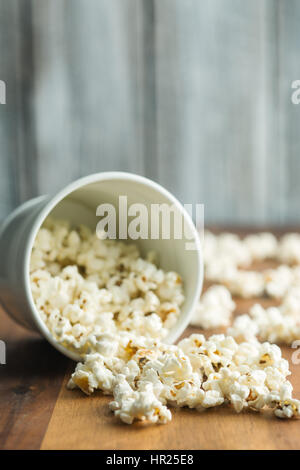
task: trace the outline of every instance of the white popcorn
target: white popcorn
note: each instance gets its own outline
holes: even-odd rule
[[[278,257],[281,262],[288,264],[300,264],[300,234],[296,233],[290,233],[283,236],[280,241],[278,251]]]
[[[74,372],[68,384],[68,388],[73,388],[78,387],[85,393],[89,395],[97,388],[107,393],[112,393],[115,377],[113,371],[109,369],[102,355],[95,353],[86,356],[85,363],[78,363]]]
[[[232,326],[227,329],[227,334],[232,336],[240,343],[244,341],[249,341],[247,342],[255,341],[256,343],[256,338],[259,332],[259,327],[255,321],[247,314],[237,316],[234,321]]]
[[[101,333],[114,334],[120,330],[134,332],[139,335],[162,339],[167,336],[168,332],[177,322],[180,312],[180,307],[184,300],[182,281],[177,273],[164,271],[146,259],[142,259],[136,246],[113,240],[101,240],[85,226],[72,230],[67,222],[48,219],[38,233],[32,250],[30,275],[32,294],[37,308],[43,320],[56,340],[66,347],[82,354],[90,352],[102,352],[106,350],[113,354],[113,347],[110,351],[107,341],[99,344],[97,338]],[[153,259],[153,253],[148,259]]]
[[[238,266],[247,267],[252,262],[251,257],[248,249],[239,238],[238,236],[228,233],[224,233],[218,236],[213,235],[212,233],[206,231],[204,238],[204,251],[205,273],[207,279],[216,282],[222,282],[224,278],[231,278],[236,272]]]
[[[248,248],[244,243],[237,235],[228,233],[224,233],[219,235],[217,240],[218,242],[218,246],[217,251],[218,249],[219,254],[229,254],[234,261],[236,265],[242,267],[246,267],[250,265],[252,261]]]
[[[224,285],[229,289],[232,294],[245,298],[257,297],[261,296],[264,292],[264,278],[262,273],[253,271],[241,271],[237,270],[235,274],[232,278],[223,280]]]
[[[287,292],[285,296],[284,296],[280,305],[280,309],[283,315],[293,317],[300,320],[299,316],[300,308],[300,291],[299,287],[295,286],[292,286]]]
[[[251,234],[244,238],[243,242],[248,249],[251,257],[253,261],[256,260],[275,259],[277,255],[278,251],[278,243],[276,238],[273,234],[264,232],[266,233]]]
[[[231,336],[213,335],[207,341],[203,335],[195,334],[181,341],[178,346],[168,345],[152,339],[143,337],[137,338],[124,333],[118,337],[119,345],[117,356],[109,364],[109,358],[105,358],[100,354],[88,355],[84,364],[78,365],[69,383],[70,388],[77,386],[89,395],[96,387],[107,393],[112,393],[114,398],[109,407],[123,422],[130,424],[135,420],[157,423],[165,423],[171,420],[171,413],[167,406],[186,406],[199,410],[224,404],[231,404],[237,413],[246,407],[258,410],[268,407],[273,409],[276,416],[283,418],[290,418],[300,414],[300,402],[292,397],[292,388],[286,377],[290,374],[287,361],[281,357],[280,348],[276,345],[245,342],[239,345]],[[103,369],[107,367],[107,374]]]
[[[209,288],[203,295],[194,313],[191,323],[192,325],[201,327],[205,329],[224,326],[228,326],[233,312],[235,308],[235,304],[232,299],[230,292],[226,287],[220,285],[216,285]]]
[[[206,280],[214,282],[218,282],[222,283],[227,281],[229,282],[236,277],[238,271],[234,261],[229,255],[221,255],[223,256],[218,256],[205,265],[205,276]]]
[[[242,240],[237,235],[230,233],[223,233],[217,236],[206,230],[204,240],[204,259],[207,268],[212,263],[218,262],[219,259],[227,259],[232,264],[237,267],[248,267],[253,261],[271,259],[280,259],[280,250],[284,237],[280,243],[279,243],[274,235],[266,232],[262,233],[248,235]],[[299,242],[297,235],[292,237],[294,243]],[[294,258],[292,262],[296,262]]]
[[[285,383],[281,384],[280,389],[269,394],[268,399],[268,406],[275,409],[274,414],[279,418],[291,418],[300,414],[300,404],[299,400],[292,399],[292,385],[288,382]]]
[[[265,281],[265,290],[267,294],[271,297],[276,298],[281,298],[288,290],[293,281],[293,273],[292,269],[288,266],[282,265],[275,269],[265,271],[264,275]]]
[[[295,340],[300,338],[300,317],[298,307],[300,305],[299,298],[299,294],[296,296],[288,293],[282,304],[278,307],[271,307],[264,309],[260,304],[256,304],[249,310],[249,315],[245,314],[236,318],[232,326],[226,331],[240,342],[244,340],[249,341],[254,341],[258,338],[263,341],[268,341],[272,343],[281,343],[290,344]]]
[[[116,379],[116,385],[114,389],[114,401],[110,403],[110,409],[114,411],[115,415],[120,417],[123,422],[130,424],[136,419],[142,421],[146,420],[153,423],[165,423],[171,420],[171,412],[155,395],[151,382],[146,382],[142,383],[138,391],[134,391],[129,385],[124,375],[119,374]]]
[[[68,224],[48,220],[37,236],[31,258],[31,277],[32,295],[42,318],[57,341],[69,348],[81,353],[83,360],[78,364],[68,384],[69,388],[79,388],[88,395],[97,390],[114,397],[109,407],[120,420],[131,425],[136,420],[154,423],[168,423],[171,419],[170,406],[187,406],[200,411],[213,406],[230,405],[237,413],[248,407],[259,411],[270,407],[278,418],[291,418],[300,414],[300,402],[292,397],[292,387],[287,378],[290,373],[287,361],[282,358],[280,347],[268,342],[262,344],[258,341],[289,342],[300,337],[299,309],[300,305],[300,267],[283,267],[259,273],[239,270],[250,265],[252,261],[283,257],[290,264],[296,263],[297,238],[279,242],[270,234],[251,235],[243,240],[232,234],[206,235],[206,277],[225,285],[213,286],[202,296],[194,322],[204,327],[228,326],[234,306],[230,293],[248,298],[265,294],[282,299],[282,305],[265,309],[258,304],[253,306],[247,314],[237,317],[230,330],[233,336],[214,335],[207,339],[203,335],[195,334],[180,341],[177,346],[165,344],[161,341],[177,321],[184,298],[181,278],[177,273],[164,271],[155,266],[153,254],[142,260],[136,246],[114,241],[98,240],[86,226],[72,231]]]
[[[206,265],[211,259],[215,259],[215,254],[217,250],[217,238],[214,234],[209,231],[205,231],[204,238],[203,251],[204,261]]]
[[[105,333],[94,337],[95,338],[94,342],[96,351],[100,354],[105,357],[115,357],[117,354],[119,346],[119,342],[113,334],[109,333]]]
[[[207,253],[204,252],[205,268],[205,275],[207,280],[220,283],[227,287],[233,295],[239,296],[245,298],[258,297],[265,294],[272,298],[281,298],[288,292],[290,288],[296,285],[300,288],[300,266],[288,266],[300,262],[300,234],[287,234],[278,242],[272,233],[262,233],[249,235],[242,240],[235,235],[228,233],[224,233],[218,236],[206,231],[206,241]],[[269,269],[263,272],[238,269],[248,267],[253,261],[260,261],[270,259],[286,262],[289,265],[283,265],[273,269]]]

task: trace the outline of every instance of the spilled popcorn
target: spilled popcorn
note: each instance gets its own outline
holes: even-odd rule
[[[281,301],[280,306],[264,308],[257,303],[250,310],[248,314],[238,316],[227,330],[227,334],[231,335],[238,341],[268,341],[274,343],[292,344],[294,340],[300,339],[300,254],[300,235],[295,233],[286,234],[278,242],[272,233],[253,234],[241,239],[236,234],[224,233],[218,236],[214,235],[210,232],[206,232],[204,242],[205,274],[207,280],[218,283],[231,294],[244,298],[249,298],[265,296]],[[215,309],[214,321],[205,322],[201,324],[200,319],[210,317],[211,309],[203,297],[198,306],[192,324],[196,324],[195,319],[199,319],[198,324],[205,328],[228,326],[230,317],[227,310],[218,298],[218,293],[214,289],[218,286],[211,286],[211,304],[219,302],[219,308]],[[285,263],[273,269],[269,269],[259,272],[247,269],[255,261],[271,260]]]
[[[292,384],[286,379],[290,374],[288,362],[282,358],[280,347],[268,342],[260,343],[257,339],[274,342],[280,341],[291,342],[291,338],[300,337],[300,328],[294,328],[299,316],[300,299],[296,288],[299,278],[299,267],[284,266],[261,273],[250,271],[241,271],[239,267],[249,267],[253,261],[278,258],[278,242],[272,234],[251,235],[242,241],[235,235],[227,234],[217,237],[208,233],[205,238],[206,278],[224,284],[211,286],[203,295],[194,314],[191,324],[205,329],[229,326],[235,305],[230,293],[248,298],[265,294],[275,298],[283,297],[281,307],[265,310],[258,304],[253,307],[248,315],[239,316],[228,331],[232,336],[214,335],[207,339],[202,335],[194,334],[175,345],[167,345],[155,338],[146,338],[122,331],[116,336],[105,335],[98,337],[97,352],[87,355],[84,362],[78,364],[68,384],[68,388],[79,388],[88,395],[97,390],[114,396],[109,408],[124,422],[130,424],[137,420],[155,423],[167,423],[172,417],[169,407],[173,406],[194,408],[198,411],[217,406],[229,405],[237,412],[247,409],[259,410],[272,409],[277,418],[291,418],[300,414],[300,401],[292,398]],[[295,258],[294,252],[288,254],[290,260]]]
[[[215,335],[206,340],[203,335],[194,334],[175,345],[168,345],[150,338],[140,337],[121,332],[119,336],[105,335],[99,339],[101,345],[96,353],[87,355],[84,363],[78,364],[67,386],[72,389],[78,387],[88,395],[99,389],[106,394],[113,394],[113,400],[109,405],[111,410],[124,422],[130,424],[137,420],[155,423],[165,423],[171,420],[171,413],[168,406],[174,406],[194,408],[199,411],[212,407],[223,405],[231,405],[237,413],[247,408],[255,410],[270,408],[278,418],[290,418],[300,414],[300,401],[292,398],[292,386],[286,377],[290,374],[287,361],[282,358],[280,349],[277,345],[244,342],[238,345],[231,336]],[[111,348],[115,350],[111,356]]]
[[[226,331],[239,341],[251,341],[258,338],[262,341],[268,341],[272,343],[283,344],[292,344],[292,342],[300,338],[300,291],[295,288],[287,293],[283,299],[282,303],[277,307],[269,307],[265,309],[261,305],[257,303],[250,308],[249,314],[240,315],[234,320],[233,325]]]
[[[235,308],[235,304],[232,299],[230,291],[225,287],[221,285],[214,285],[209,288],[202,296],[195,311],[190,324],[205,329],[214,328],[222,326],[229,326],[232,314]]]
[[[30,273],[32,295],[40,315],[55,339],[69,349],[84,354],[97,350],[99,336],[105,332],[116,334],[120,331],[127,331],[139,335],[162,339],[176,323],[180,312],[180,307],[184,300],[182,281],[176,272],[166,272],[156,266],[153,253],[149,253],[147,259],[143,259],[135,245],[112,240],[101,240],[85,226],[73,230],[67,222],[48,219],[38,233],[32,251]]]
[[[224,268],[227,265],[235,268],[240,267],[247,268],[253,261],[262,261],[268,259],[277,259],[282,261],[280,254],[282,251],[282,246],[285,242],[285,236],[279,243],[273,234],[269,233],[262,233],[250,235],[241,240],[236,234],[228,233],[223,233],[216,235],[206,230],[204,241],[204,257],[206,268],[211,268],[214,264]],[[299,249],[300,247],[300,235],[299,237]]]
[[[253,234],[246,237],[242,240],[236,234],[224,233],[217,236],[208,231],[205,235],[204,244],[205,278],[209,281],[220,283],[227,287],[233,295],[245,298],[258,297],[265,295],[277,299],[282,297],[291,287],[296,286],[300,288],[300,234],[286,234],[279,241],[270,233]],[[285,263],[276,268],[261,272],[246,270],[254,261],[264,261],[270,259]]]
[[[288,340],[281,326],[280,314],[293,317],[299,306],[297,294],[291,294],[290,287],[297,284],[298,272],[293,271],[288,283],[282,283],[283,271],[271,271],[261,274],[248,271],[241,272],[238,268],[249,266],[254,259],[275,258],[278,254],[277,240],[268,234],[249,236],[244,242],[229,233],[218,238],[211,234],[207,235],[205,249],[207,278],[225,284],[212,287],[205,292],[194,316],[193,324],[206,328],[229,325],[235,305],[231,297],[231,292],[247,297],[267,292],[274,297],[285,296],[279,310],[276,333],[274,337],[274,312],[264,312],[260,306],[254,306],[249,315],[239,317],[231,328],[234,336],[214,335],[207,339],[203,335],[194,334],[175,345],[169,345],[162,342],[179,317],[181,306],[184,300],[182,281],[177,273],[165,272],[157,267],[153,253],[142,259],[136,246],[114,241],[100,240],[85,226],[72,230],[68,223],[48,220],[37,234],[31,258],[31,285],[33,297],[39,312],[54,338],[62,345],[82,355],[84,361],[78,364],[68,383],[69,389],[80,388],[87,396],[98,390],[113,397],[109,407],[121,421],[130,424],[136,420],[154,423],[167,423],[173,418],[169,407],[176,406],[193,408],[199,411],[212,407],[226,405],[233,407],[237,413],[245,409],[261,410],[270,408],[278,418],[291,418],[300,414],[300,402],[292,397],[292,386],[287,378],[290,374],[288,362],[282,358],[280,348],[274,344],[258,342],[257,337],[272,341],[282,338]],[[285,240],[285,259],[295,262],[295,248],[288,250]],[[292,322],[289,327],[291,335],[294,327]],[[292,239],[294,246],[298,240]]]

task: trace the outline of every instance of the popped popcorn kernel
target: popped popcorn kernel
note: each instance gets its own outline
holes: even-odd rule
[[[109,349],[108,345],[98,344],[98,335],[104,333],[112,335],[121,330],[160,339],[166,337],[169,331],[176,323],[180,314],[180,307],[184,300],[182,279],[178,273],[164,271],[155,265],[153,253],[143,260],[136,245],[113,240],[101,240],[87,227],[72,228],[67,221],[60,221],[48,218],[37,234],[31,255],[30,274],[32,295],[41,317],[56,340],[65,347],[80,354],[103,350],[103,346]]]
[[[200,411],[214,406],[229,405],[238,413],[248,408],[260,411],[270,407],[278,418],[291,418],[300,415],[300,402],[292,397],[292,387],[286,376],[290,374],[287,361],[282,358],[280,347],[266,343],[236,343],[232,337],[223,335],[214,335],[206,339],[201,335],[193,335],[180,341],[178,345],[170,345],[148,338],[132,338],[132,343],[137,349],[136,354],[127,362],[128,334],[120,332],[118,358],[121,363],[111,364],[105,363],[105,358],[98,354],[87,356],[85,364],[78,365],[73,375],[69,386],[81,388],[80,377],[88,372],[90,389],[99,389],[113,394],[113,400],[110,404],[110,408],[123,422],[130,424],[137,420],[153,423],[168,423],[171,419],[171,413],[168,406],[185,406]],[[103,367],[108,368],[113,377],[109,382],[110,390],[103,381]],[[94,373],[99,368],[102,374]]]

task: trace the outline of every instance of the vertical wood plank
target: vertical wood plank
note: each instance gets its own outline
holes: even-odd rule
[[[41,443],[48,426],[66,370],[72,370],[71,361],[58,352],[49,344],[35,333],[29,332],[12,321],[2,309],[0,309],[1,337],[7,346],[6,365],[0,365],[0,450],[13,449],[39,449]]]
[[[19,149],[15,157],[14,168],[16,175],[16,183],[18,198],[18,202],[23,202],[37,195],[37,164],[36,141],[33,111],[35,68],[33,53],[33,42],[34,40],[32,28],[32,0],[25,1],[19,0],[18,7],[18,30],[17,35],[19,40],[18,47],[19,56],[17,73],[18,85],[18,111],[20,118],[18,131],[19,133]]]
[[[37,171],[38,187],[39,193],[53,192],[75,178],[78,165],[76,152],[72,140],[72,118],[70,110],[70,86],[67,67],[68,61],[66,48],[65,29],[66,13],[65,8],[66,2],[55,0],[51,2],[47,0],[43,2],[33,0],[33,20],[34,56],[36,65],[34,107],[37,144],[38,154]]]
[[[206,209],[206,221],[216,223],[296,223],[299,218],[299,146],[300,107],[291,103],[291,82],[299,77],[300,5],[297,0],[282,2],[278,0],[201,0],[72,0],[13,0],[0,3],[0,78],[7,83],[7,105],[0,105],[0,219],[21,202],[40,193],[53,192],[81,175],[103,170],[125,170],[145,174],[166,186],[185,202],[204,202]]]
[[[159,177],[158,173],[157,136],[157,105],[156,101],[157,97],[156,82],[156,65],[155,42],[156,26],[157,20],[154,0],[142,0],[142,24],[143,36],[142,54],[143,54],[141,71],[142,70],[141,80],[142,90],[142,122],[143,124],[142,131],[144,170],[146,176],[157,181]]]
[[[156,2],[157,31],[156,42],[158,147],[160,180],[176,193],[185,202],[203,202],[206,209],[206,220],[216,222],[264,222],[266,218],[266,175],[265,122],[268,117],[265,100],[266,95],[268,58],[265,54],[264,44],[265,36],[265,1],[245,2],[241,0],[228,0],[224,3],[218,0],[200,1],[161,0]]]
[[[0,150],[1,154],[0,163],[0,218],[6,216],[11,209],[20,203],[36,194],[36,161],[35,142],[32,118],[31,102],[32,98],[34,74],[32,56],[31,15],[31,1],[24,2],[17,0],[9,2],[0,2],[0,45],[1,49],[0,60],[0,79],[6,82],[6,104],[0,106]]]
[[[16,111],[17,107],[16,92],[16,71],[15,67],[17,52],[16,38],[13,33],[12,25],[16,26],[16,10],[17,6],[16,1],[6,3],[0,2],[0,47],[4,49],[6,43],[10,43],[10,57],[6,54],[0,54],[0,79],[6,83],[6,104],[0,105],[0,151],[1,155],[0,162],[0,220],[4,217],[13,206],[15,199],[12,161],[12,157],[17,151],[17,132],[15,124]]]
[[[140,3],[135,0],[97,0],[51,1],[41,2],[34,0],[35,26],[35,40],[37,68],[36,122],[37,128],[39,156],[39,191],[52,191],[78,176],[98,171],[113,170],[125,170],[143,173],[143,160],[141,155],[140,104],[139,60],[141,56],[139,49],[141,45]]]
[[[291,84],[294,80],[300,79],[299,55],[300,45],[300,3],[295,0],[291,0],[288,2],[282,2],[278,0],[278,31],[279,35],[278,52],[278,104],[279,126],[279,144],[277,158],[279,165],[277,165],[277,171],[282,188],[282,196],[280,200],[279,211],[279,217],[282,223],[299,223],[300,217],[300,186],[299,182],[300,174],[300,105],[294,105],[291,101],[291,97],[292,93]],[[271,197],[275,195],[275,201],[277,200],[276,193],[277,195],[276,185],[273,184]]]

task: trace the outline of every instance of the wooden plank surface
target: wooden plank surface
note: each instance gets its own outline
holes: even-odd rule
[[[30,197],[58,190],[74,179],[94,172],[119,169],[145,175],[163,184],[185,203],[205,203],[207,221],[221,223],[287,224],[299,221],[300,123],[300,106],[291,103],[292,81],[299,79],[300,15],[300,0],[1,0],[0,8],[0,79],[5,81],[7,88],[7,103],[0,106],[0,220],[16,206]]]
[[[66,384],[75,364],[58,353],[45,341],[17,326],[0,310],[0,338],[7,343],[7,365],[0,365],[0,449],[168,449],[300,449],[299,419],[283,421],[275,418],[271,412],[261,413],[246,411],[238,415],[228,407],[207,410],[201,413],[186,409],[172,409],[173,419],[168,425],[146,425],[139,423],[129,426],[120,422],[108,409],[109,397],[102,396],[100,391],[89,398],[78,390],[73,391],[67,390]],[[282,347],[284,357],[290,361],[291,377],[295,397],[300,397],[300,365],[291,364],[291,355],[295,350],[289,347]],[[246,313],[254,300],[236,300],[237,304],[236,314]],[[185,336],[201,330],[189,327],[185,332]],[[273,301],[266,299],[258,299],[264,306],[271,305]]]
[[[0,365],[0,449],[35,449],[39,448],[50,419],[69,361],[59,353],[38,335],[30,333],[16,324],[1,310],[0,315],[0,338],[6,343],[6,365]]]

